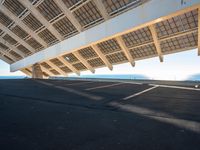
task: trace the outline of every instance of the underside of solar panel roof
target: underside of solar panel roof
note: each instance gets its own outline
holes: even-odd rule
[[[11,71],[15,71],[20,70],[26,74],[33,77],[45,77],[61,75],[66,76],[72,73],[79,75],[83,71],[88,70],[95,74],[95,69],[103,67],[107,67],[112,71],[113,65],[125,63],[129,63],[133,68],[138,60],[143,60],[154,57],[157,57],[160,62],[164,62],[164,55],[180,52],[197,48],[198,50],[197,54],[200,54],[200,0],[118,0],[0,0],[0,59],[10,64]]]

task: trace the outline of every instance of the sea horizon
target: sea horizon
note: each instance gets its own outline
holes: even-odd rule
[[[74,76],[70,76],[66,78],[100,78],[115,79],[120,79],[137,80],[157,80],[159,79],[150,78],[144,75],[140,74],[117,74],[113,75],[88,75]],[[170,80],[173,81],[200,81],[200,74],[195,74],[190,76],[184,80]],[[30,77],[24,76],[0,76],[0,79],[23,79],[28,78]],[[54,77],[57,78],[64,78],[66,77]],[[53,76],[52,78],[54,78]]]

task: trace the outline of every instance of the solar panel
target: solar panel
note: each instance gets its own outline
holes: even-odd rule
[[[17,26],[13,27],[11,31],[15,34],[22,39],[25,39],[29,34],[20,27],[21,26],[15,25]]]
[[[112,39],[105,41],[97,44],[103,54],[108,54],[114,52],[122,50],[121,49],[119,45],[115,39]]]
[[[8,26],[12,23],[12,20],[6,15],[0,11],[0,23],[7,27]]]
[[[32,48],[33,48],[37,51],[39,51],[44,48],[44,47],[33,38],[31,38],[26,41]]]
[[[103,61],[99,58],[96,58],[88,60],[88,63],[93,67],[97,67],[104,66],[105,65]]]
[[[12,49],[9,53],[13,56],[18,59],[22,59],[22,57],[14,51]]]
[[[156,48],[154,44],[151,44],[147,45],[131,49],[130,52],[133,58],[136,59],[140,59],[146,57],[155,56],[157,53]]]
[[[53,19],[62,13],[61,9],[57,6],[55,2],[52,0],[48,1],[50,0],[44,0],[37,8],[44,17],[49,21]]]
[[[116,52],[118,53],[114,53],[112,54],[106,55],[106,57],[110,63],[115,64],[115,63],[126,62],[127,60],[127,59],[124,53],[122,52]]]
[[[79,22],[83,27],[88,27],[88,26],[96,23],[102,20],[103,19],[99,11],[93,1],[91,1],[87,3],[78,9],[73,12],[73,13]]]
[[[50,45],[53,43],[57,42],[59,40],[47,29],[45,29],[39,33],[38,34],[39,38],[40,36],[44,41]]]
[[[97,55],[95,51],[90,47],[86,47],[88,48],[84,48],[80,50],[79,49],[79,53],[83,56],[82,57],[86,59],[97,57]]]
[[[31,50],[30,52],[27,48],[20,44],[18,47],[17,45],[17,49],[21,51],[23,53],[27,55],[30,55],[31,54]]]
[[[28,15],[22,20],[24,24],[26,24],[31,30],[35,31],[43,26],[43,24],[34,16],[30,13],[29,15]]]
[[[77,30],[67,17],[65,17],[61,19],[54,23],[53,25],[55,28],[62,36],[67,37],[73,34],[78,32]]]
[[[51,59],[50,61],[59,67],[65,65],[63,63],[56,58],[55,59]]]
[[[148,27],[144,27],[144,28],[134,31],[124,35],[122,35],[122,37],[126,45],[126,46],[130,48],[144,43],[149,42],[153,40],[152,37],[151,33]]]
[[[197,46],[198,36],[197,38],[197,33],[194,33],[186,35],[178,37],[177,37],[163,41],[161,43],[161,48],[163,53],[167,53],[175,51],[186,48],[191,48]]]
[[[83,64],[79,62],[80,63],[76,63],[72,65],[78,70],[83,70],[87,69],[84,64]]]
[[[78,61],[78,58],[77,60],[76,56],[73,55],[75,54],[70,53],[65,55],[62,57],[70,63],[73,63]]]
[[[66,66],[63,67],[60,67],[60,69],[67,73],[73,72]]]
[[[50,69],[52,67],[50,66],[45,62],[44,62],[40,64],[47,69]]]
[[[17,16],[18,16],[26,9],[19,1],[15,0],[5,0],[3,4],[6,8],[8,8],[11,12]]]
[[[3,39],[12,45],[14,45],[18,42],[16,40],[9,35],[7,34],[6,33],[4,37],[3,35]]]

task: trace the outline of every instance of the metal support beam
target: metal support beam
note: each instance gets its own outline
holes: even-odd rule
[[[18,59],[10,54],[9,51],[6,51],[0,48],[0,52],[1,52],[3,56],[5,55],[14,61],[17,61]]]
[[[102,1],[103,0],[94,0],[94,2],[99,10],[104,19],[104,20],[108,20],[109,18],[109,14],[108,14],[106,9]]]
[[[76,51],[72,53],[76,56],[74,57],[77,57],[78,60],[85,65],[87,69],[91,71],[93,73],[95,73],[95,69],[87,62],[88,61],[84,59],[78,52],[79,51]]]
[[[112,65],[107,59],[105,56],[100,50],[97,45],[93,45],[91,46],[93,49],[102,60],[105,64],[110,70],[113,70],[113,66]]]
[[[197,9],[200,3],[199,0],[193,0],[188,3],[181,5],[180,0],[172,0],[174,1],[166,0],[153,0],[149,1],[143,5],[139,6],[136,8],[132,8],[127,11],[116,16],[111,18],[107,21],[97,25],[82,32],[65,40],[36,53],[16,62],[11,65],[11,70],[16,71],[22,68],[33,65],[34,63],[41,62],[67,54],[68,52],[72,52],[80,49],[86,47],[111,39],[129,33],[156,23],[166,19],[168,19],[181,14]],[[147,15],[143,15],[141,20],[137,18],[142,14],[149,14]],[[137,59],[133,57],[134,61]],[[174,5],[175,2],[178,5]],[[117,28],[116,26],[117,23]]]
[[[200,6],[198,9],[198,56],[200,56]]]
[[[33,53],[35,52],[35,50],[23,40],[16,35],[7,28],[0,23],[0,29],[4,31],[4,32],[8,34],[13,38],[19,43],[23,45],[25,47],[30,51]]]
[[[27,75],[31,77],[32,77],[32,74],[26,70],[24,69],[19,70],[21,71]]]
[[[2,38],[0,36],[0,43],[1,43],[8,47],[9,49],[14,51],[22,57],[24,58],[25,56],[25,54],[18,49],[17,51],[17,48],[12,45],[6,41]]]
[[[60,75],[68,76],[67,75],[67,73],[65,72],[56,65],[50,61],[46,61],[46,63],[58,72],[60,73]]]
[[[60,61],[71,70],[79,76],[80,76],[80,71],[79,71],[68,62],[62,57],[61,57],[56,58]]]
[[[160,62],[163,62],[163,55],[161,50],[160,43],[158,39],[157,33],[155,28],[154,25],[150,25],[149,28],[151,32],[155,46],[160,60]]]
[[[13,13],[8,10],[4,5],[0,5],[1,11],[5,14],[12,20],[16,23],[15,24],[19,26],[25,31],[29,34],[32,36],[30,37],[32,37],[42,45],[45,47],[47,47],[47,43],[42,39],[34,32],[27,27],[21,20],[21,18],[16,17]]]
[[[7,52],[7,53],[2,54],[10,58],[14,61],[16,61],[14,62],[18,61],[18,59]]]
[[[69,8],[72,13],[77,10],[81,8],[83,6],[91,1],[92,0],[79,0],[77,3]]]
[[[58,1],[59,0],[54,0],[54,1],[63,12],[67,17],[70,21],[80,33],[82,29],[82,28],[80,24],[76,19],[70,10],[67,8],[62,0]]]
[[[126,46],[121,36],[117,36],[119,37],[116,37],[116,39],[122,50],[125,54],[125,55],[130,63],[133,67],[135,66],[135,62],[132,56],[131,55],[129,50]]]
[[[5,57],[0,55],[0,59],[4,61],[9,64],[11,64],[13,62],[11,61]]]
[[[41,65],[40,65],[43,72],[47,73],[49,76],[54,76],[54,74],[50,71]]]
[[[50,23],[44,18],[45,17],[41,15],[39,11],[34,7],[36,6],[33,6],[29,0],[19,0],[25,7],[29,9],[34,16],[50,31],[58,40],[62,41],[64,39],[59,33],[51,24],[52,23]]]

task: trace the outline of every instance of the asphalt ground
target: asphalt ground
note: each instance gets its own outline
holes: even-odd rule
[[[184,150],[200,150],[200,90],[192,88],[171,86],[167,87],[148,84],[143,84],[132,82],[101,81],[55,80],[27,80],[0,80],[0,150],[22,150],[20,149],[34,150],[109,150],[113,149],[118,150],[170,150],[175,150],[179,149]]]

